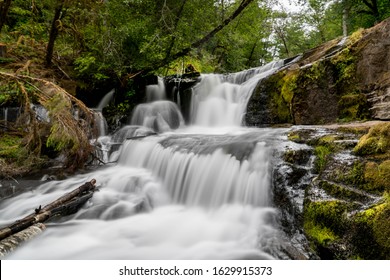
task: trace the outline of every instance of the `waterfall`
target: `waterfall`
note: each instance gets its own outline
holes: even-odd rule
[[[107,134],[108,126],[106,120],[103,115],[102,110],[103,112],[104,107],[106,107],[112,99],[114,95],[115,91],[115,89],[113,89],[107,93],[100,101],[98,105],[94,110],[94,117],[97,129],[98,129],[98,136],[101,137],[106,135]]]
[[[268,152],[263,141],[259,143],[250,158],[241,162],[221,149],[216,150],[210,154],[204,155],[200,154],[178,152],[171,148],[165,148],[154,142],[128,141],[125,146],[118,164],[134,166],[151,170],[154,175],[162,180],[164,186],[174,201],[188,205],[200,205],[206,207],[219,207],[228,203],[234,203],[257,206],[267,206],[269,202],[269,195],[270,173]],[[257,167],[256,162],[260,163]]]
[[[157,85],[146,86],[148,102],[137,106],[133,113],[131,123],[113,134],[104,137],[104,144],[115,146],[115,150],[106,153],[105,160],[113,162],[105,167],[60,181],[46,182],[32,192],[27,192],[0,203],[0,224],[4,225],[36,208],[51,201],[70,189],[94,178],[98,182],[100,191],[95,193],[90,201],[74,215],[64,218],[59,222],[53,221],[41,237],[34,239],[7,257],[13,259],[261,259],[287,258],[283,250],[285,241],[276,220],[278,213],[272,202],[272,181],[273,147],[278,141],[283,129],[250,128],[240,127],[249,97],[259,81],[283,65],[279,62],[229,75],[202,75],[202,81],[193,89],[192,126],[184,127],[183,119],[177,105],[164,99],[163,86],[160,79]]]
[[[96,109],[100,111],[102,111],[104,107],[106,107],[112,99],[114,95],[115,91],[115,89],[113,89],[107,93],[101,100],[98,105]]]
[[[180,111],[176,104],[170,101],[162,100],[160,101],[156,101],[149,103],[139,104],[135,109],[131,121],[131,125],[141,125],[145,127],[150,128],[157,132],[163,132],[168,131],[172,129],[176,129],[180,126],[184,124],[184,120]]]
[[[158,77],[158,83],[154,85],[154,84],[146,86],[146,94],[147,102],[150,102],[160,100],[165,100],[166,98],[166,92],[164,82],[162,78],[160,77]]]
[[[210,126],[214,127],[227,126],[241,126],[246,109],[247,104],[255,88],[260,80],[270,75],[284,65],[284,61],[276,61],[263,66],[228,75],[216,74],[207,74],[201,76],[201,82],[193,88],[191,120],[193,124],[201,126]]]
[[[157,132],[164,132],[179,128],[180,126],[184,125],[184,120],[178,106],[173,102],[166,100],[166,95],[164,82],[162,78],[158,76],[158,83],[155,85],[150,85],[146,86],[146,96],[147,102],[137,105],[132,115],[130,125],[140,125],[151,129]]]

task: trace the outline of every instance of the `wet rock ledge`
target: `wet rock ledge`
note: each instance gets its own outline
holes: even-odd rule
[[[390,259],[390,122],[371,122],[346,125],[312,126],[305,127],[301,126],[293,127],[288,135],[291,145],[284,150],[283,160],[279,165],[275,178],[275,203],[280,204],[282,209],[281,219],[286,226],[290,223],[290,236],[297,236],[296,231],[301,228],[308,239],[311,247],[320,259]],[[289,189],[285,189],[286,185],[290,185]]]

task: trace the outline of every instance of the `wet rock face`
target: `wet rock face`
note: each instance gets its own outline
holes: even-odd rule
[[[387,81],[387,86],[389,83],[388,71],[390,70],[390,37],[388,36],[390,28],[390,20],[386,20],[367,31],[365,35],[358,44],[364,46],[361,50],[361,57],[357,64],[357,72],[362,84],[368,88],[378,83],[378,81]]]
[[[390,39],[388,35],[390,31],[390,18],[370,29],[356,32],[346,39],[336,39],[304,53],[300,59],[270,76],[260,81],[247,106],[246,124],[252,126],[261,126],[265,124],[271,124],[287,122],[297,124],[325,124],[335,122],[341,119],[346,121],[369,119],[390,120]]]
[[[340,95],[337,91],[334,69],[331,67],[324,66],[323,73],[321,73],[321,78],[310,80],[307,79],[310,69],[304,69],[297,81],[297,84],[301,84],[304,86],[297,88],[292,105],[292,113],[296,124],[322,124],[335,122],[339,116],[339,108],[338,104],[340,100]]]
[[[386,20],[373,28],[366,34],[358,44],[361,48],[361,52],[357,64],[357,75],[360,81],[362,89],[367,95],[369,103],[371,104],[371,112],[374,119],[390,120],[390,76],[389,72],[390,68],[390,37],[388,36],[390,29],[390,20]]]
[[[296,127],[291,130],[288,137],[293,143],[310,145],[314,158],[311,166],[307,164],[307,154],[300,148],[287,148],[282,158],[284,163],[278,168],[275,187],[275,201],[281,205],[283,222],[303,227],[304,234],[309,240],[317,255],[322,259],[390,259],[390,241],[388,237],[390,226],[390,190],[388,182],[388,176],[390,168],[390,155],[387,150],[365,149],[365,154],[361,154],[362,146],[374,143],[383,143],[382,138],[377,135],[388,135],[388,123],[380,123],[370,129],[368,134],[362,136],[368,129],[362,130],[355,127]],[[289,192],[279,190],[279,185],[284,185],[284,189],[292,187]]]

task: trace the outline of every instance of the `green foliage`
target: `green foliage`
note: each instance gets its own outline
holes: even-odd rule
[[[22,138],[16,136],[6,135],[2,135],[4,136],[0,136],[0,158],[3,158],[10,162],[14,161],[18,161],[19,162],[26,158],[27,154],[28,154],[26,149],[22,146]]]
[[[7,135],[0,135],[0,178],[14,177],[16,175],[21,175],[32,171],[40,168],[43,162],[43,159],[38,157],[32,153],[24,144],[24,140],[21,136]]]
[[[99,65],[100,62],[91,54],[89,53],[84,56],[77,57],[75,61],[74,60],[75,67],[74,69],[77,75],[82,78],[87,79],[89,78],[89,81],[93,84],[95,80],[98,81],[105,80],[109,78],[110,77],[104,74],[104,73],[99,71],[106,71],[108,70],[104,69],[105,65]]]

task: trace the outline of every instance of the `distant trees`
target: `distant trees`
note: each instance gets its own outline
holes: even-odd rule
[[[45,62],[48,67],[61,57],[71,62],[78,77],[86,80],[99,82],[110,77],[138,73],[152,70],[160,74],[177,73],[182,71],[186,64],[192,64],[199,70],[205,72],[217,71],[222,72],[238,71],[250,67],[254,67],[278,57],[292,56],[335,37],[349,34],[360,27],[368,27],[390,16],[390,0],[290,0],[301,8],[297,11],[275,10],[274,5],[278,0],[118,0],[103,1],[83,0],[76,1],[64,0],[48,0],[36,1],[12,0],[0,0],[0,28],[7,24],[7,33],[11,36],[27,36],[46,43],[46,51]]]
[[[12,0],[3,0],[1,1],[0,2],[0,33],[2,29],[6,21],[7,16]]]
[[[390,0],[335,0],[331,1],[323,0],[291,0],[300,7],[299,11],[273,11],[272,15],[273,37],[272,39],[275,43],[275,48],[280,56],[291,56],[302,52],[307,49],[314,47],[324,42],[340,36],[346,36],[352,33],[361,27],[368,28],[390,16]]]

